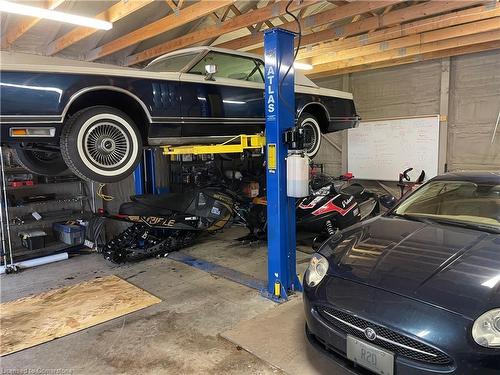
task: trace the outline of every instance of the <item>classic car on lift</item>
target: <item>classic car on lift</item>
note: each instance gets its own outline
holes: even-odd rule
[[[80,177],[100,182],[116,182],[129,175],[140,161],[143,146],[217,142],[239,134],[253,134],[263,131],[265,126],[263,60],[257,55],[208,47],[196,47],[174,52],[157,58],[142,70],[22,54],[1,53],[1,104],[1,142],[11,147],[21,164],[34,173],[49,175],[62,173],[68,168]],[[296,124],[305,128],[308,154],[312,157],[319,151],[321,134],[355,127],[359,121],[351,93],[320,88],[299,72],[295,72],[296,109]]]
[[[447,173],[430,180],[385,214],[351,227],[327,240],[313,257],[304,277],[304,303],[307,336],[317,347],[334,356],[357,373],[366,374],[362,366],[378,374],[464,374],[500,374],[500,173]]]

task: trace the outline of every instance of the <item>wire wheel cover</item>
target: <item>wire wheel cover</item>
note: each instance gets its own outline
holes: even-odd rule
[[[112,122],[106,121],[93,124],[89,129],[85,135],[83,142],[85,152],[90,161],[96,165],[103,168],[113,168],[118,167],[126,161],[130,153],[130,140],[125,131],[118,125]]]
[[[317,134],[316,129],[314,124],[307,121],[305,121],[302,125],[302,126],[304,130],[304,148],[305,146],[307,152],[312,152],[316,146],[317,140],[318,135]]]

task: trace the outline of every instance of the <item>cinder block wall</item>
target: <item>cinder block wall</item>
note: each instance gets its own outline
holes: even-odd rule
[[[441,114],[442,94],[449,104],[446,161],[448,170],[471,170],[476,169],[500,171],[500,128],[492,144],[491,141],[500,106],[500,50],[493,51],[454,57],[449,59],[450,73],[449,93],[442,92],[441,83],[443,60],[428,61],[350,74],[346,76],[335,76],[327,79],[315,80],[318,85],[329,88],[349,90],[353,93],[358,112],[365,119],[371,119]],[[323,142],[322,148],[315,161],[325,163],[327,172],[335,175],[343,173],[342,154],[336,147],[327,142]],[[327,136],[342,148],[345,137],[345,132]]]

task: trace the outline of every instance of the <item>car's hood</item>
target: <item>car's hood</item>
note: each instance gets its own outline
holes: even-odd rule
[[[500,235],[459,227],[444,225],[430,225],[394,217],[380,217],[356,226],[344,233],[343,240],[332,251],[328,245],[320,251],[330,259],[330,272],[338,276],[427,302],[469,317],[474,318],[491,308],[500,307]]]

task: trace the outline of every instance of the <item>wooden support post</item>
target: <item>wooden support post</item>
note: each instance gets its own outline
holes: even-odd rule
[[[341,172],[344,173],[348,172],[348,163],[347,165],[348,157],[348,130],[346,130],[342,132],[342,148],[341,155],[342,161],[341,168]],[[351,74],[344,74],[342,77],[342,90],[345,91],[350,92],[352,91],[351,82]]]
[[[441,71],[440,94],[440,106],[439,104],[440,115],[439,148],[438,163],[438,172],[442,173],[446,172],[447,166],[447,154],[448,132],[449,99],[450,99],[449,89],[450,85],[450,57],[446,57],[441,60]]]

